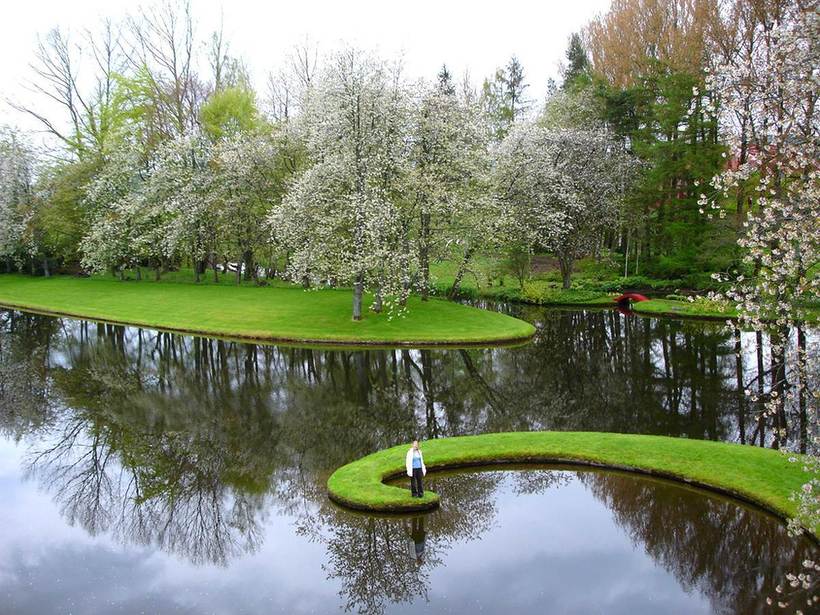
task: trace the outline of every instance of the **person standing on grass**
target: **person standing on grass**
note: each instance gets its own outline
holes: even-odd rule
[[[424,463],[418,440],[414,440],[411,447],[408,451],[406,457],[406,468],[407,474],[411,479],[411,491],[413,497],[423,497],[423,486],[422,479],[426,472],[426,467]]]

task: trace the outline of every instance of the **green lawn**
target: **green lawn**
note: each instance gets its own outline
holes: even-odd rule
[[[522,288],[518,280],[511,275],[499,272],[499,259],[484,255],[476,256],[470,266],[470,273],[463,278],[460,294],[465,297],[490,299],[498,301],[550,306],[605,307],[615,307],[614,299],[627,289],[639,288],[639,292],[655,294],[669,293],[668,284],[680,285],[683,280],[656,280],[645,278],[622,278],[618,272],[598,265],[593,259],[582,259],[578,264],[578,271],[573,273],[572,288],[563,290],[558,272],[552,271],[534,273]],[[732,306],[709,300],[704,296],[694,296],[693,301],[669,295],[673,298],[652,298],[648,301],[631,304],[635,312],[646,315],[719,320],[737,319],[737,313]],[[457,264],[453,259],[434,262],[431,267],[434,290],[440,295],[446,295],[454,281]],[[815,323],[820,321],[820,305],[814,303],[803,306],[805,321]]]
[[[733,307],[715,302],[703,300],[693,302],[667,299],[652,299],[648,301],[633,303],[632,310],[638,313],[661,316],[674,316],[725,320],[737,317],[737,313]]]
[[[481,344],[524,340],[533,335],[535,329],[531,324],[505,315],[437,299],[424,303],[417,298],[410,298],[407,315],[390,317],[387,313],[366,312],[362,321],[354,322],[351,318],[351,290],[305,291],[297,287],[268,287],[183,284],[127,281],[123,282],[110,279],[63,277],[46,278],[17,275],[0,275],[0,305],[71,316],[209,335],[272,341],[356,344]]]
[[[786,456],[774,450],[744,445],[658,436],[581,432],[511,432],[439,439],[423,442],[421,447],[428,470],[502,462],[579,462],[621,469],[636,470],[711,488],[753,502],[785,517],[795,514],[795,505],[788,497],[809,479],[799,463],[790,462]],[[406,512],[432,509],[439,503],[439,495],[427,491],[422,499],[411,497],[409,489],[384,484],[385,480],[404,474],[405,456],[409,443],[377,452],[342,467],[332,474],[327,483],[330,499],[345,506],[362,510],[390,512]]]
[[[721,320],[735,319],[739,316],[733,306],[719,303],[701,298],[691,302],[666,299],[652,299],[648,301],[633,303],[631,309],[637,313],[654,316],[682,317]],[[800,316],[806,323],[817,323],[820,319],[820,309],[814,305],[805,305]]]

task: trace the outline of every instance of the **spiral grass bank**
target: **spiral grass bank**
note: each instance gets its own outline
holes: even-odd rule
[[[608,468],[635,472],[679,481],[718,492],[759,506],[783,518],[794,516],[796,509],[790,498],[809,478],[799,462],[791,462],[787,456],[774,450],[744,445],[658,436],[590,432],[508,432],[430,440],[421,444],[428,471],[497,464],[554,463]],[[329,498],[340,505],[362,511],[404,513],[433,510],[440,504],[439,495],[429,491],[421,498],[412,498],[409,489],[385,484],[388,480],[404,475],[405,454],[409,445],[405,444],[371,454],[337,469],[327,481]]]

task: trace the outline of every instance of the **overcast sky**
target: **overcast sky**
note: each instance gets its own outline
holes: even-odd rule
[[[548,78],[557,76],[569,35],[608,7],[610,0],[538,1],[417,0],[398,2],[387,0],[297,0],[286,2],[251,0],[208,1],[191,0],[198,33],[202,38],[218,27],[221,13],[233,54],[244,57],[257,87],[263,89],[266,73],[280,65],[285,54],[307,36],[324,52],[347,42],[391,58],[401,54],[409,77],[433,77],[444,61],[458,77],[468,70],[476,84],[516,53],[524,67],[532,98],[542,99]],[[0,29],[0,96],[4,99],[29,98],[20,87],[25,82],[38,36],[57,26],[76,33],[95,26],[104,16],[117,20],[139,5],[133,0],[16,0],[4,6]],[[15,124],[30,128],[31,124],[3,104],[0,124]]]

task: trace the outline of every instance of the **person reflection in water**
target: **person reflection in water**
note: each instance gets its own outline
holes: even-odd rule
[[[426,534],[424,526],[424,516],[417,516],[412,519],[409,535],[413,543],[413,554],[417,564],[421,564],[422,562],[425,546]]]
[[[411,479],[411,491],[413,497],[423,497],[423,478],[426,474],[426,467],[424,463],[422,453],[420,449],[418,440],[414,440],[411,447],[406,454],[406,468],[407,474]]]

